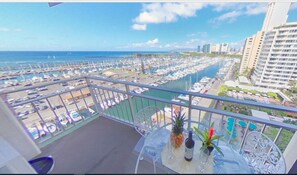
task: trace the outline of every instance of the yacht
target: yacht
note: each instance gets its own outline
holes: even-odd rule
[[[95,112],[93,109],[89,108],[88,107],[88,111],[92,114],[96,113]]]
[[[181,94],[176,98],[178,98],[182,100],[189,101],[189,95],[185,95]]]
[[[204,76],[206,77],[203,77],[200,81],[201,84],[207,84],[210,80],[211,78]]]
[[[169,107],[165,107],[164,110],[165,112],[170,113],[171,113],[171,108]]]

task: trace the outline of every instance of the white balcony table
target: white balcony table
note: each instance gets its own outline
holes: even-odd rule
[[[214,173],[223,174],[249,174],[254,173],[248,165],[246,161],[242,156],[242,155],[237,152],[232,150],[227,144],[222,141],[219,141],[219,145],[223,152],[225,156],[221,156],[214,148],[209,158],[205,168],[203,172],[200,172],[198,167],[199,163],[199,152],[202,145],[200,140],[193,135],[193,139],[195,140],[194,155],[192,161],[189,162],[184,159],[184,155],[185,149],[184,142],[180,148],[174,149],[173,154],[173,159],[170,159],[170,147],[168,146],[170,137],[170,130],[164,127],[161,128],[153,132],[147,137],[145,141],[147,145],[155,146],[162,150],[160,155],[161,159],[159,162],[164,166],[172,170],[177,173],[207,173],[216,174]]]

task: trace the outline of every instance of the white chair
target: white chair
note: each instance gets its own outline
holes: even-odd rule
[[[143,155],[153,160],[154,172],[155,174],[156,172],[156,165],[155,165],[157,160],[160,159],[160,156],[162,149],[161,149],[163,145],[157,144],[149,144],[148,140],[150,136],[150,133],[160,127],[160,123],[159,123],[161,115],[161,110],[154,106],[150,106],[143,109],[136,114],[134,118],[134,126],[137,132],[139,132],[142,136],[144,140],[144,143],[138,156],[135,169],[135,174],[137,173],[138,169],[139,161],[143,159]]]
[[[249,165],[255,173],[268,174],[276,173],[277,174],[282,174],[286,173],[286,167],[285,160],[282,153],[275,143],[269,138],[265,135],[261,133],[256,131],[251,131],[253,132],[248,133],[242,147],[241,152],[244,157],[247,161]]]

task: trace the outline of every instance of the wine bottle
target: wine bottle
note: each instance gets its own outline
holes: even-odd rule
[[[189,135],[185,142],[185,160],[190,161],[192,160],[193,156],[195,142],[192,138],[192,131],[189,131]]]

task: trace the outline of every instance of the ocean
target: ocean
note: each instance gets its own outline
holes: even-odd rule
[[[24,66],[40,64],[55,64],[71,62],[93,62],[107,60],[113,60],[135,54],[163,54],[169,52],[151,52],[137,51],[139,52],[133,51],[0,51],[0,67],[9,67]]]

